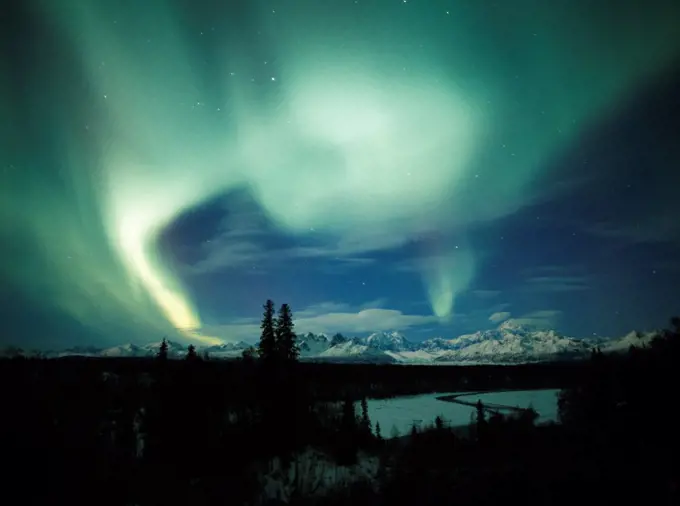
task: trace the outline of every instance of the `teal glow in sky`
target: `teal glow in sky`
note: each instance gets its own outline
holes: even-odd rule
[[[491,255],[477,239],[480,230],[499,225],[530,207],[573,191],[596,174],[570,172],[554,162],[574,151],[602,123],[616,117],[644,88],[670,71],[680,55],[677,1],[621,2],[614,7],[586,2],[285,1],[227,2],[222,7],[202,2],[53,2],[32,0],[8,37],[16,54],[1,72],[3,126],[0,197],[0,238],[10,246],[2,273],[22,307],[39,313],[42,327],[10,326],[14,339],[57,340],[157,340],[160,333],[206,342],[240,337],[238,324],[250,325],[260,308],[222,307],[203,301],[242,293],[241,300],[259,300],[279,293],[305,316],[344,315],[327,321],[356,330],[369,315],[373,326],[423,323],[438,334],[461,318],[456,300],[474,290]],[[365,295],[337,288],[321,262],[377,270],[389,262],[396,266],[389,279],[377,277],[373,284],[385,288]],[[283,252],[303,275],[296,282],[270,277],[269,287],[246,276]],[[170,238],[171,255],[160,246],[167,232],[202,206],[214,206],[214,216],[226,207],[217,227],[200,220],[191,225],[192,232]],[[394,277],[418,275],[419,288],[395,286]],[[228,200],[243,194],[258,216],[254,223],[244,207]],[[322,313],[329,300],[343,308]],[[563,308],[528,307],[524,313]],[[367,273],[344,273],[360,282]],[[314,330],[336,331],[316,321]],[[220,279],[220,289],[204,279]],[[413,309],[422,298],[428,308]]]

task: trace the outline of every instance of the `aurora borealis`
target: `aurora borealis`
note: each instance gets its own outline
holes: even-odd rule
[[[245,337],[266,297],[292,302],[302,330],[363,332],[406,327],[436,335],[479,324],[500,313],[539,320],[552,314],[601,325],[594,332],[617,332],[616,314],[630,313],[644,325],[661,324],[657,311],[672,311],[668,297],[648,311],[635,302],[641,291],[653,290],[662,298],[677,273],[678,205],[670,200],[680,176],[668,118],[636,104],[655,97],[670,101],[660,111],[678,110],[663,83],[678,82],[680,4],[670,0],[607,2],[525,0],[512,2],[300,0],[222,2],[29,0],[7,16],[1,77],[0,216],[4,342],[54,343],[124,342],[177,334],[202,342]],[[658,272],[666,281],[651,281],[640,273]],[[520,281],[507,273],[529,273]]]

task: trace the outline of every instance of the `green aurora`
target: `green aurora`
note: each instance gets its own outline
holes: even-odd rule
[[[680,56],[678,1],[631,2],[541,1],[486,2],[338,1],[223,2],[221,7],[155,0],[142,2],[25,0],[38,34],[0,69],[1,102],[0,240],[3,244],[2,276],[14,298],[36,306],[41,319],[77,322],[91,336],[112,342],[122,332],[135,336],[177,335],[210,343],[222,337],[201,333],[200,307],[157,249],[158,235],[183,213],[234,188],[249,188],[272,222],[291,235],[304,236],[311,229],[324,232],[343,255],[396,247],[414,237],[446,229],[458,238],[433,241],[421,272],[433,313],[444,320],[452,314],[456,296],[473,279],[477,253],[464,240],[468,228],[506,216],[556,190],[549,163],[605,118],[613,116],[642,87],[669,69]],[[28,339],[19,328],[10,341]]]

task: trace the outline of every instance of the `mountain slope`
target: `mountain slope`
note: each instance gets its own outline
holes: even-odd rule
[[[339,334],[330,339],[324,334],[307,333],[298,336],[301,361],[316,361],[386,363],[473,364],[506,364],[523,363],[561,359],[587,358],[593,348],[598,347],[605,353],[625,352],[631,346],[646,346],[659,332],[640,333],[632,332],[618,339],[595,337],[587,339],[577,339],[563,336],[552,330],[540,330],[508,320],[494,329],[475,332],[450,339],[438,337],[419,342],[412,342],[399,332],[376,332],[366,337],[346,339]],[[104,349],[82,347],[43,353],[48,358],[71,356],[127,357],[152,357],[157,355],[161,342],[138,345],[130,343]],[[198,348],[199,355],[205,352],[213,359],[231,359],[240,357],[245,349],[250,348],[253,344],[242,341]],[[184,358],[188,349],[184,344],[168,341],[168,354],[170,358]],[[3,355],[9,357],[20,355],[30,356],[17,348],[7,348]]]

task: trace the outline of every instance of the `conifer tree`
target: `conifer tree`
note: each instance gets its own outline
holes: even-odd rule
[[[261,326],[262,330],[258,349],[258,353],[261,359],[268,361],[270,361],[274,359],[276,355],[276,341],[274,317],[274,302],[268,299],[264,305],[264,309]]]
[[[298,359],[300,351],[297,342],[297,337],[294,331],[294,325],[292,316],[292,312],[288,304],[282,304],[280,308],[278,318],[276,319],[275,332],[275,338],[277,354],[284,362],[293,362]]]
[[[349,397],[344,400],[338,441],[339,447],[339,459],[338,463],[341,465],[351,465],[356,463],[357,449],[358,442],[357,439],[357,420],[354,403]]]
[[[480,439],[484,437],[486,428],[487,422],[485,415],[484,406],[480,399],[476,404],[476,418],[477,438]]]
[[[341,423],[342,431],[346,433],[354,434],[356,430],[356,422],[357,422],[354,402],[350,398],[346,398],[344,402],[343,406]]]
[[[372,429],[371,424],[368,413],[367,400],[364,396],[361,401],[361,407],[362,411],[361,420],[361,427],[363,431],[369,434],[372,433]]]
[[[253,347],[249,347],[245,349],[244,349],[242,353],[242,359],[247,362],[249,363],[253,362],[256,356],[257,352],[257,350]]]
[[[157,357],[160,360],[167,360],[168,356],[168,344],[165,338],[164,337],[161,343]]]
[[[195,346],[191,343],[188,347],[187,351],[186,360],[190,361],[194,361],[198,359],[198,355],[197,355]]]
[[[375,434],[376,438],[378,441],[382,441],[383,438],[382,437],[381,430],[379,422],[376,422],[375,430]]]

